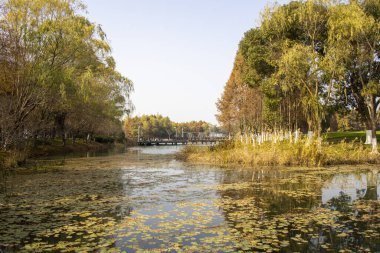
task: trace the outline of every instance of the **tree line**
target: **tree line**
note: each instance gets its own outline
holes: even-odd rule
[[[0,141],[1,149],[21,148],[33,143],[60,138],[65,145],[67,137],[92,139],[96,135],[105,135],[109,136],[119,134],[122,130],[121,118],[132,110],[132,106],[129,96],[133,86],[131,81],[119,73],[116,69],[110,46],[105,33],[100,26],[92,22],[85,17],[86,9],[82,3],[76,0],[9,0],[0,2]]]
[[[378,121],[380,97],[380,0],[355,0],[347,1],[325,0],[304,0],[302,1],[293,1],[288,4],[269,7],[263,12],[260,25],[247,31],[240,43],[232,72],[221,97],[217,102],[218,112],[217,119],[228,132],[245,134],[255,132],[284,130],[292,132],[298,129],[305,131],[312,131],[317,137],[339,119],[354,119],[358,121],[358,127],[363,126],[371,131],[373,152],[377,152],[376,130]]]
[[[135,143],[139,137],[145,140],[163,139],[188,138],[197,137],[200,135],[209,136],[210,133],[215,132],[213,133],[220,132],[219,128],[211,124],[204,121],[194,121],[178,123],[171,120],[167,117],[166,117],[159,114],[155,115],[145,115],[132,117],[128,117],[124,122],[124,127],[125,135],[127,139],[130,143]]]

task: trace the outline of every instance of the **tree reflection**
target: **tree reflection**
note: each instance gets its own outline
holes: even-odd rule
[[[364,196],[364,199],[369,200],[376,200],[379,198],[378,193],[378,171],[377,169],[371,171],[366,174],[367,182],[367,188],[366,192]]]
[[[251,171],[227,172],[222,183],[237,185],[236,190],[232,187],[221,188],[218,192],[223,200],[220,207],[231,232],[237,236],[244,250],[250,245],[250,250],[259,251],[280,247],[280,252],[309,252],[338,251],[342,249],[350,249],[356,251],[373,250],[379,246],[379,239],[373,239],[379,234],[376,225],[378,221],[379,204],[376,200],[378,183],[376,170],[366,174],[335,174],[324,171],[318,172],[309,172],[261,170]],[[238,188],[239,182],[249,183],[249,187]]]
[[[327,207],[333,210],[335,210],[341,212],[347,212],[351,211],[351,206],[350,204],[352,199],[351,198],[351,197],[343,192],[340,192],[340,194],[338,197],[334,197],[328,201],[325,207]]]

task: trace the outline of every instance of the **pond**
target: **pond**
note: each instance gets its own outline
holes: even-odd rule
[[[175,155],[181,147],[144,147],[130,149],[124,153],[110,153],[106,155],[64,158],[58,157],[45,162],[50,165],[41,170],[19,172],[8,176],[0,194],[0,252],[295,252],[380,252],[380,180],[377,166],[349,166],[315,169],[307,168],[223,168],[212,166],[189,164],[176,160]]]

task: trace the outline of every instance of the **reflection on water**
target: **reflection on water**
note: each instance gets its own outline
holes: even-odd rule
[[[354,201],[360,198],[364,197],[365,193],[367,189],[367,183],[366,176],[363,172],[363,174],[339,174],[334,176],[330,179],[326,181],[322,189],[322,203],[326,203],[333,198],[338,197],[343,193],[349,197],[350,201]]]
[[[128,149],[131,151],[136,151],[139,153],[143,154],[162,155],[174,154],[181,150],[184,147],[181,145],[164,145],[162,146],[141,147],[135,147]]]
[[[176,146],[131,148],[126,152],[93,157],[65,158],[65,165],[52,171],[16,174],[8,177],[6,192],[0,194],[0,250],[7,252],[21,251],[30,252],[64,251],[69,252],[101,251],[108,252],[138,252],[142,250],[151,250],[155,252],[234,252],[238,251],[277,252],[351,252],[378,252],[380,247],[379,174],[377,168],[281,169],[268,168],[264,169],[220,168],[211,166],[191,165],[175,160],[175,154],[182,147]]]
[[[343,194],[348,196],[350,198],[350,202],[360,199],[369,199],[380,200],[380,187],[377,187],[379,183],[379,178],[378,170],[373,170],[366,173],[348,174],[341,174],[335,175],[324,183],[322,190],[322,203],[326,203],[333,198],[338,197]]]

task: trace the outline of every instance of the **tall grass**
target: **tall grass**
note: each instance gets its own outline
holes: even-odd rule
[[[315,141],[310,143],[306,140],[302,140],[297,143],[282,142],[272,143],[266,143],[259,145],[246,144],[236,141],[231,141],[212,147],[200,147],[190,146],[185,148],[180,155],[180,158],[190,161],[223,165],[238,164],[248,166],[261,165],[259,166],[272,165],[295,166],[321,166],[347,164],[380,163],[380,156],[371,154],[371,149],[358,141],[348,142],[342,141],[338,143],[333,143],[323,142],[319,144]]]

